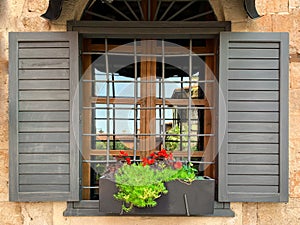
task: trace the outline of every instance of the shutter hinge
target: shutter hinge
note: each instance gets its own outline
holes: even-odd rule
[[[79,117],[79,121],[81,124],[82,120],[82,113],[80,113]]]
[[[79,185],[82,186],[82,178],[79,178]]]

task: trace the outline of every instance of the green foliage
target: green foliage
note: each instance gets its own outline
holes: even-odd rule
[[[157,168],[150,167],[149,165],[135,164],[129,165],[125,164],[119,169],[115,175],[116,184],[119,190],[118,193],[114,195],[115,198],[124,202],[122,207],[125,212],[129,212],[134,206],[143,208],[144,207],[153,207],[157,205],[156,199],[160,197],[163,194],[169,193],[164,184],[166,182],[179,179],[185,182],[191,182],[196,179],[196,175],[197,170],[192,167],[192,164],[185,165],[181,168],[176,170],[170,167],[166,167],[162,162]]]
[[[182,138],[180,138],[179,134],[187,134],[187,128],[185,127],[184,126],[182,131],[180,131],[180,127],[177,125],[175,125],[175,126],[168,130],[167,133],[168,134],[166,138],[166,149],[168,149],[170,151],[180,150],[180,143],[182,140],[182,145],[183,149],[187,148],[187,144],[188,138],[187,136],[182,136]]]
[[[133,206],[140,207],[153,207],[157,205],[155,200],[161,196],[161,194],[167,194],[167,190],[164,184],[166,177],[170,175],[163,171],[151,169],[149,165],[143,166],[141,164],[135,165],[137,164],[128,165],[124,164],[118,171],[115,175],[115,179],[120,192],[114,195],[115,198],[122,201],[127,204],[123,204],[123,209],[125,212],[129,212]]]
[[[186,165],[183,165],[181,169],[177,170],[177,172],[175,176],[172,178],[176,179],[181,180],[185,182],[191,183],[192,182],[196,179],[197,169],[193,168],[191,163],[190,163]]]
[[[156,199],[160,197],[163,193],[167,195],[168,191],[163,183],[178,179],[189,183],[197,179],[196,175],[197,171],[191,163],[184,165],[179,161],[174,161],[172,154],[168,154],[166,150],[163,149],[158,152],[152,152],[148,158],[143,158],[141,163],[134,163],[128,162],[124,163],[116,170],[112,170],[115,179],[116,185],[119,190],[114,196],[117,200],[123,201],[123,205],[122,207],[125,212],[129,212],[134,206],[142,208],[145,207],[153,207],[157,205]],[[121,150],[119,158],[129,157],[127,153]]]
[[[125,144],[120,141],[115,141],[115,143],[113,143],[113,141],[110,141],[109,146],[110,144],[110,149],[115,149],[113,148],[120,150],[130,150],[130,148],[128,148]],[[107,149],[107,144],[108,143],[104,142],[100,141],[102,142],[96,142],[96,149],[103,150]],[[115,147],[114,145],[115,144]]]

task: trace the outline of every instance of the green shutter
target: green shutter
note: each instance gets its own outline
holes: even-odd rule
[[[288,201],[288,86],[288,33],[237,33],[223,32],[220,38],[220,44],[219,111],[219,185],[218,200],[225,202],[283,202]]]
[[[78,80],[78,34],[74,32],[52,32],[40,33],[9,33],[9,127],[10,131],[9,142],[9,197],[11,201],[60,201],[79,200],[79,170],[78,166],[79,154],[77,139],[79,122],[78,115],[78,99],[75,94]]]

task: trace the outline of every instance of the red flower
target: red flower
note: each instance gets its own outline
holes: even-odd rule
[[[143,158],[142,161],[142,165],[145,166],[149,163],[148,162],[147,158]]]
[[[143,166],[150,165],[154,164],[155,163],[155,159],[151,159],[150,157],[150,159],[144,158],[142,160],[142,164]]]
[[[151,165],[155,163],[155,159],[149,159],[148,161],[148,165]]]
[[[156,154],[157,153],[153,152],[150,154],[150,157],[155,158]]]
[[[126,161],[128,165],[131,165],[131,160],[128,156],[128,158],[126,158]]]
[[[178,161],[173,164],[173,165],[175,169],[181,169],[182,167],[182,162]]]
[[[128,153],[124,151],[120,151],[120,156],[128,156]]]

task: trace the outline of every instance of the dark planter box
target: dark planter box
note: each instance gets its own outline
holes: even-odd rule
[[[189,184],[184,183],[176,180],[176,181],[167,182],[166,186],[168,190],[168,195],[162,195],[157,201],[157,206],[153,207],[143,208],[139,208],[135,207],[128,213],[123,214],[130,215],[189,215],[193,216],[198,215],[206,215],[213,214],[214,208],[214,202],[215,180],[213,179],[207,178],[203,180],[197,180]],[[113,195],[118,192],[117,188],[114,182],[105,178],[101,178],[99,184],[99,207],[100,211],[109,214],[122,214],[122,202],[115,199]]]

